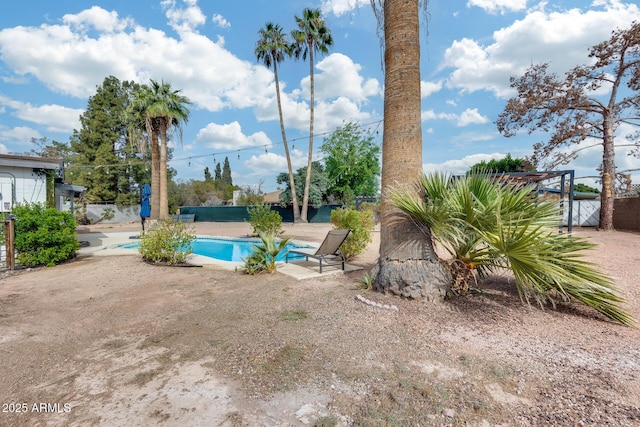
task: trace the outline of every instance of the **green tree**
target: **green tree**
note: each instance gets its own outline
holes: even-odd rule
[[[326,197],[329,181],[327,176],[321,163],[315,160],[312,164],[313,173],[311,175],[312,178],[309,190],[309,204],[315,207],[321,206]],[[277,176],[277,183],[286,185],[285,189],[280,195],[281,204],[286,205],[291,204],[291,193],[289,185],[288,174],[283,172]],[[302,193],[302,184],[307,174],[307,166],[297,169],[294,182],[298,188],[296,193],[298,198]]]
[[[378,192],[378,180],[380,172],[380,147],[373,143],[373,136],[367,133],[356,123],[350,122],[334,131],[332,135],[323,142],[320,150],[325,154],[324,163],[329,182],[328,194],[344,204],[350,204],[352,196],[376,196]]]
[[[222,183],[229,186],[233,185],[232,179],[232,175],[230,165],[228,158],[229,157],[225,157],[224,164],[222,170],[222,174],[221,179]]]
[[[310,76],[310,118],[309,147],[307,167],[302,205],[301,217],[300,218],[301,222],[307,222],[307,213],[310,195],[312,164],[315,101],[314,94],[314,54],[327,53],[329,49],[333,44],[333,39],[324,19],[322,17],[319,9],[304,8],[302,17],[294,16],[299,30],[292,30],[293,46],[293,56],[297,59],[302,58],[304,61],[309,56]]]
[[[528,172],[535,171],[534,166],[525,159],[517,158],[512,158],[509,152],[505,157],[499,160],[493,159],[487,162],[484,160],[476,164],[471,167],[469,173],[488,172],[496,173],[519,172]]]
[[[143,85],[138,93],[133,108],[144,113],[146,132],[150,135],[152,150],[152,195],[157,193],[158,197],[152,197],[152,206],[151,219],[163,219],[168,216],[167,163],[167,138],[176,131],[181,139],[182,125],[188,121],[189,115],[188,107],[191,103],[186,97],[180,94],[181,90],[173,90],[170,84],[163,81],[159,83],[151,79],[149,85]]]
[[[450,276],[435,253],[428,228],[419,227],[411,219],[401,215],[393,205],[389,196],[390,190],[394,185],[413,183],[422,173],[422,151],[420,73],[420,32],[419,28],[420,0],[373,0],[374,10],[384,31],[384,69],[385,73],[384,96],[384,129],[382,151],[381,203],[380,212],[380,258],[371,273],[375,289],[413,298],[437,299],[443,297],[450,281]]]
[[[86,110],[80,117],[81,128],[73,132],[68,147],[63,147],[59,142],[48,148],[62,154],[65,164],[68,182],[86,187],[85,198],[90,201],[114,201],[120,204],[137,202],[138,196],[134,184],[137,178],[144,175],[143,155],[128,133],[129,117],[126,112],[133,93],[138,87],[134,82],[121,82],[112,75],[104,79],[102,86],[97,87],[96,94],[89,98]]]
[[[213,179],[212,177],[209,168],[207,167],[209,166],[205,167],[204,174],[205,181],[213,181]]]
[[[579,192],[590,193],[599,194],[600,190],[582,183],[578,183],[574,185],[574,191]]]
[[[524,302],[532,298],[541,305],[550,302],[576,299],[620,323],[633,326],[634,318],[619,305],[625,301],[611,279],[596,269],[594,265],[584,260],[584,251],[595,248],[587,239],[555,232],[561,210],[560,202],[542,201],[536,198],[535,186],[509,186],[492,179],[487,175],[471,175],[455,180],[445,174],[435,174],[422,177],[420,182],[421,194],[416,195],[412,187],[397,187],[391,194],[392,202],[419,223],[433,231],[431,235],[450,255],[447,264],[453,277],[453,293],[465,292],[477,281],[471,270],[477,270],[481,278],[506,268],[513,273],[517,290]]]
[[[214,181],[219,182],[223,181],[222,180],[222,171],[220,163],[218,163],[220,162],[216,163],[214,179]]]
[[[615,194],[616,167],[615,158],[615,130],[621,123],[640,124],[638,117],[640,101],[640,23],[636,22],[627,29],[615,30],[610,39],[591,47],[589,54],[590,64],[576,66],[562,78],[548,71],[548,64],[532,65],[522,77],[511,77],[511,86],[517,90],[517,95],[510,99],[497,121],[498,130],[507,137],[513,136],[521,129],[527,129],[529,133],[552,130],[548,141],[535,144],[533,158],[536,162],[550,158],[550,169],[573,160],[585,146],[567,153],[562,150],[566,146],[577,145],[588,139],[597,141],[596,145],[601,145],[603,153],[600,169],[602,186],[599,229],[606,231],[613,230],[613,210]],[[624,84],[631,90],[625,97]]]
[[[254,52],[258,61],[261,61],[268,69],[273,66],[276,89],[276,93],[281,132],[287,163],[290,183],[289,187],[293,193],[292,204],[294,223],[300,221],[300,214],[297,197],[295,191],[294,174],[289,149],[287,141],[282,110],[279,79],[278,72],[278,64],[282,62],[287,54],[289,57],[292,53],[292,46],[279,25],[270,22],[265,25],[265,28],[259,30],[260,39],[258,41]]]

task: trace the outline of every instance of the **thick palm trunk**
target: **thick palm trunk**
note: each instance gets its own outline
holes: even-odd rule
[[[160,129],[161,143],[159,149],[159,219],[165,219],[168,215],[168,202],[167,179],[167,126],[163,119]]]
[[[291,192],[294,223],[300,222],[300,213],[295,186],[293,171],[286,135],[281,104],[280,88],[277,67],[277,62],[274,58],[273,64],[274,68],[274,74],[276,86],[278,108],[281,131],[286,157],[288,169]]]
[[[451,281],[448,271],[437,258],[431,240],[429,230],[420,228],[392,205],[388,191],[394,185],[413,185],[422,174],[422,144],[421,121],[419,21],[419,0],[384,0],[385,65],[384,131],[383,143],[380,257],[372,272],[375,289],[411,298],[442,299]]]
[[[311,42],[309,46],[310,80],[310,124],[309,147],[308,160],[305,183],[301,216],[301,222],[308,222],[308,202],[310,187],[312,167],[313,138],[314,120],[314,64],[313,47]]]
[[[151,131],[151,191],[152,192],[150,202],[151,209],[150,214],[150,219],[155,220],[159,220],[160,206],[160,201],[159,197],[160,191],[160,153],[157,129],[154,125]]]

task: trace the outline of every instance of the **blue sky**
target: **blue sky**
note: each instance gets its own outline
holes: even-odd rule
[[[214,1],[180,0],[59,0],[11,2],[10,11],[0,15],[0,153],[24,153],[32,150],[31,137],[67,141],[73,129],[80,129],[78,117],[106,76],[146,83],[151,79],[168,81],[193,102],[190,120],[184,129],[182,143],[175,141],[173,167],[178,171],[177,180],[203,179],[205,169],[229,157],[235,184],[260,186],[264,192],[276,190],[275,176],[286,169],[275,99],[273,72],[257,62],[253,53],[259,30],[269,21],[281,25],[288,33],[305,7],[320,8],[332,33],[335,46],[316,61],[316,109],[314,159],[322,159],[318,149],[324,137],[349,120],[375,131],[377,144],[382,138],[383,86],[379,40],[369,0],[276,0]],[[521,135],[508,139],[499,135],[494,123],[512,92],[509,86],[509,76],[522,74],[531,63],[549,62],[552,70],[561,74],[578,64],[586,64],[588,47],[609,38],[611,31],[640,19],[640,9],[636,2],[611,0],[495,0],[431,1],[429,6],[430,20],[422,39],[423,157],[424,171],[441,170],[459,174],[478,161],[499,158],[510,152],[515,158],[530,154],[534,143],[545,139],[545,135]],[[308,153],[309,103],[309,63],[289,59],[279,67],[287,138],[292,145],[294,168],[305,166]],[[563,168],[576,170],[576,177],[594,175],[602,153],[596,148],[582,151],[580,159]],[[640,162],[620,149],[616,158],[620,170],[638,168]],[[593,185],[592,178],[579,181]],[[637,171],[633,183],[640,183]]]

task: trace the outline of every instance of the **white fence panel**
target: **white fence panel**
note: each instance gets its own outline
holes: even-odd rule
[[[572,226],[590,227],[597,227],[599,223],[600,200],[574,200],[573,205]],[[568,214],[569,210],[568,201],[565,200],[563,221],[563,225],[568,226]]]

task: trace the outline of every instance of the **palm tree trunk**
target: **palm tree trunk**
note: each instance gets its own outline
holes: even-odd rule
[[[168,202],[167,179],[167,127],[166,118],[161,119],[160,131],[161,141],[159,152],[159,194],[159,219],[165,219],[168,215]]]
[[[157,128],[155,125],[151,127],[151,188],[151,198],[150,203],[151,207],[150,218],[153,220],[158,220],[160,211],[160,201],[159,197],[160,191],[160,153]]]
[[[386,291],[409,298],[423,298],[434,300],[444,297],[451,280],[448,271],[438,259],[433,247],[429,230],[419,227],[392,205],[388,191],[393,186],[415,184],[422,172],[422,143],[421,120],[419,20],[419,0],[384,0],[385,67],[384,122],[383,144],[380,257],[372,272],[375,288],[380,291]]]
[[[285,130],[281,103],[280,88],[277,67],[277,62],[275,59],[273,62],[277,97],[278,110],[279,114],[281,131],[286,157],[288,169],[291,192],[294,223],[300,222],[300,213],[295,186],[293,170]]]
[[[308,160],[305,183],[301,216],[301,222],[308,222],[308,201],[310,188],[312,164],[313,144],[314,114],[314,64],[313,47],[312,43],[309,43],[310,83],[310,123],[309,146]]]

